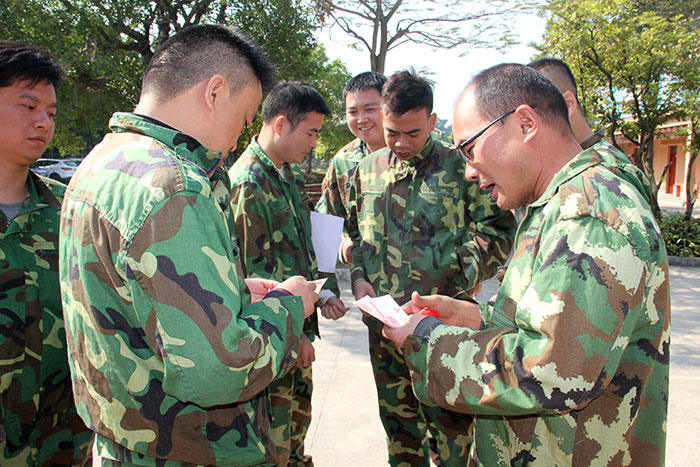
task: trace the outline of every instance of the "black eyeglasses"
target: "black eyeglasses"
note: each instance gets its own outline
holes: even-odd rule
[[[518,109],[514,109],[505,113],[491,122],[482,129],[466,140],[458,145],[457,144],[457,149],[459,153],[466,163],[470,163],[474,160],[470,150],[467,150],[466,147],[475,141],[479,137],[482,135],[492,126],[513,113]],[[535,104],[529,104],[532,109],[536,108],[538,106]]]

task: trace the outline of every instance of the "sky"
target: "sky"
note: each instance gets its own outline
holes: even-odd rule
[[[419,69],[430,70],[433,74],[427,77],[435,82],[434,109],[440,119],[446,119],[451,124],[455,102],[459,94],[471,77],[480,71],[494,65],[505,62],[528,63],[536,52],[534,48],[527,46],[531,42],[540,42],[545,28],[545,20],[533,14],[519,15],[515,20],[514,32],[520,44],[508,48],[501,53],[490,49],[476,49],[463,56],[458,55],[468,49],[444,50],[433,51],[430,47],[407,43],[389,52],[384,73],[388,76],[394,72],[413,66]],[[326,48],[327,55],[331,59],[341,58],[353,76],[369,69],[369,53],[365,49],[357,50],[350,47],[351,38],[339,29],[325,27],[318,34],[318,39]]]

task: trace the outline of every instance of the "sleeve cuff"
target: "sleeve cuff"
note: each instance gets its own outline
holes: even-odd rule
[[[420,321],[412,334],[419,338],[426,344],[430,340],[430,335],[436,327],[444,324],[442,321],[434,317],[428,316]]]

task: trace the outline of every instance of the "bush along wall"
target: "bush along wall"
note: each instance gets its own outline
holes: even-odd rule
[[[682,214],[673,214],[659,219],[659,226],[664,237],[668,255],[672,256],[687,257],[700,257],[700,219],[696,218],[692,218],[688,221],[684,219]]]

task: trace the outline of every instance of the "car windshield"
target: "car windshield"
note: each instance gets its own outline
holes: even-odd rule
[[[68,160],[67,161],[63,161],[65,164],[74,167],[76,167],[80,164],[76,161]]]

